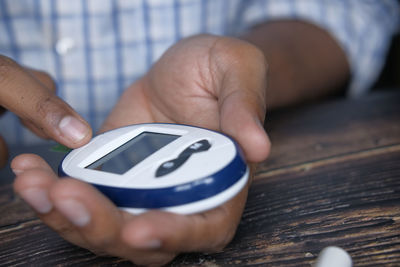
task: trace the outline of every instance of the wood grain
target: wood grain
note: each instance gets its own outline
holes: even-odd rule
[[[384,147],[400,143],[400,101],[399,92],[394,93],[378,94],[359,99],[343,101],[339,100],[315,105],[280,111],[267,115],[266,128],[272,142],[272,149],[270,157],[261,166],[258,172],[263,172],[307,162],[328,158],[380,147]]]

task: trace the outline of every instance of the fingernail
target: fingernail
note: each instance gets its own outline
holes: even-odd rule
[[[90,222],[91,217],[87,209],[84,205],[77,201],[72,199],[67,199],[69,200],[63,200],[55,203],[56,206],[60,213],[62,213],[70,222],[79,227],[82,227],[86,225]]]
[[[12,169],[13,172],[16,176],[23,173],[25,171],[17,169]]]
[[[52,209],[52,205],[48,197],[47,192],[41,189],[37,188],[31,188],[20,192],[21,197],[34,209],[39,213],[43,214],[47,213]]]
[[[63,134],[74,142],[78,142],[82,140],[87,134],[88,130],[88,127],[83,123],[79,120],[71,116],[65,116],[59,123],[59,128]]]

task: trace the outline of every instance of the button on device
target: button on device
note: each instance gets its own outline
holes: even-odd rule
[[[170,160],[163,163],[159,167],[156,172],[156,177],[160,177],[168,174],[175,170],[185,163],[189,158],[192,154],[200,152],[207,151],[211,146],[211,145],[207,140],[203,139],[192,144],[188,147],[182,152],[179,155],[176,159]]]
[[[174,161],[170,161],[165,163],[161,166],[166,169],[170,169],[174,167],[176,166],[174,165],[176,165]]]
[[[186,155],[190,156],[194,153],[206,151],[211,147],[211,145],[208,140],[203,139],[192,144],[182,152],[178,157]]]
[[[158,177],[166,175],[172,172],[181,166],[189,157],[190,156],[179,156],[178,158],[162,163],[160,166],[157,170],[155,176]]]

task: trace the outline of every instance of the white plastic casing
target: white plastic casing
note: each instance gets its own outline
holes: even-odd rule
[[[60,166],[61,172],[71,177],[79,179],[88,183],[107,188],[154,190],[173,187],[176,193],[180,190],[191,190],[188,186],[196,190],[195,182],[200,179],[202,183],[208,183],[206,177],[212,177],[228,166],[232,166],[232,161],[238,157],[242,158],[238,147],[232,139],[220,133],[201,128],[174,124],[140,124],[120,128],[102,134],[94,138],[86,145],[70,152],[62,162]],[[167,134],[181,136],[147,157],[123,174],[119,174],[90,169],[86,167],[119,147],[144,132]],[[247,165],[245,171],[237,181],[228,188],[217,194],[197,201],[176,206],[166,206],[161,209],[184,214],[199,212],[213,208],[222,204],[238,193],[246,185],[249,173]],[[174,171],[160,178],[155,176],[156,170],[162,163],[175,158],[184,150],[192,144],[205,138],[212,146],[206,151],[192,154],[186,162]],[[133,213],[139,213],[148,209],[144,208],[124,206],[123,209]],[[213,181],[209,180],[211,187]]]

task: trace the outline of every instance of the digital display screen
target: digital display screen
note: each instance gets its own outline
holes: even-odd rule
[[[149,156],[168,144],[180,137],[181,136],[175,135],[165,134],[150,132],[143,132],[137,136],[112,151],[84,168],[94,169],[117,174],[122,174],[126,172]]]

